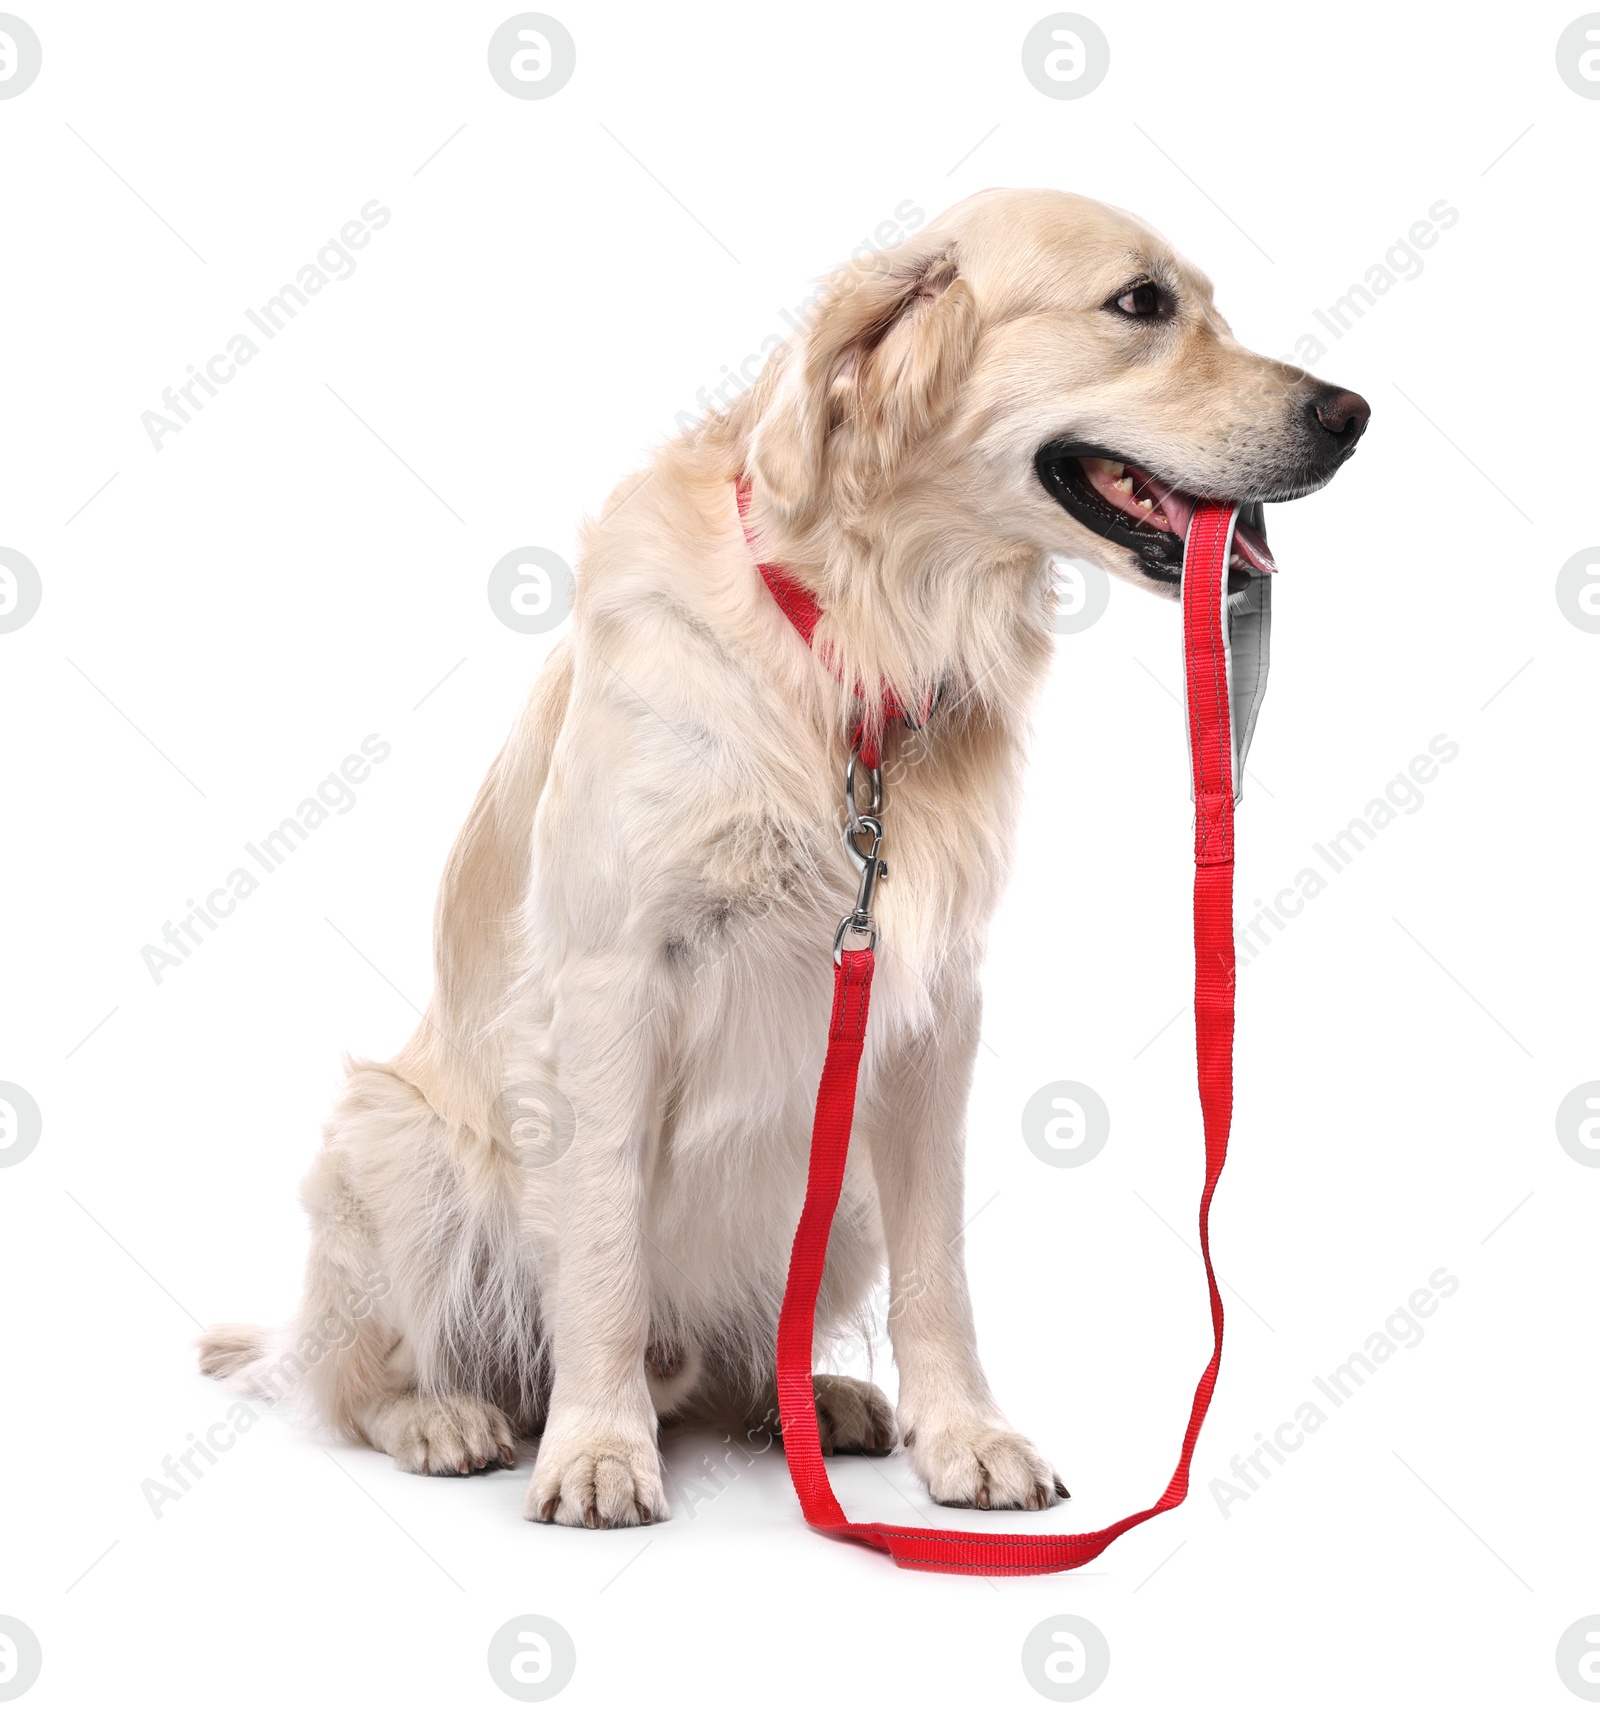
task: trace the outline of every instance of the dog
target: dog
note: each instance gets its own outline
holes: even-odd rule
[[[882,733],[889,877],[878,891],[879,965],[848,1168],[818,1306],[819,1357],[853,1329],[886,1268],[899,1401],[848,1375],[816,1375],[816,1409],[825,1452],[884,1452],[899,1443],[937,1504],[1046,1510],[1067,1493],[1053,1466],[1000,1412],[978,1357],[962,1253],[964,1120],[978,1034],[980,968],[1018,814],[1027,718],[1053,656],[1051,558],[1076,556],[1161,597],[1177,595],[1185,525],[1198,496],[1245,502],[1229,583],[1273,570],[1258,507],[1319,489],[1351,454],[1370,415],[1365,400],[1236,343],[1203,275],[1132,214],[1063,192],[994,190],[970,198],[899,246],[831,275],[808,322],[729,407],[666,445],[583,529],[571,634],[553,649],[451,852],[435,911],[436,991],[424,1022],[392,1063],[355,1062],[302,1191],[312,1236],[303,1302],[287,1332],[223,1324],[201,1338],[201,1368],[251,1393],[296,1400],[339,1435],[390,1453],[407,1472],[461,1474],[516,1462],[519,1440],[538,1438],[525,1516],[595,1529],[667,1518],[657,1428],[691,1419],[775,1425],[774,1343],[828,1024],[834,927],[856,898],[839,812],[853,733]],[[757,573],[757,558],[805,586],[823,611],[809,649]],[[753,555],[735,499],[747,481]]]

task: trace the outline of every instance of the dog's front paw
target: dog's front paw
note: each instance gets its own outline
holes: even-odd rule
[[[669,1513],[653,1434],[634,1434],[618,1429],[586,1434],[564,1435],[546,1430],[522,1512],[530,1520],[596,1529],[647,1524],[667,1518]]]
[[[1043,1510],[1070,1495],[1059,1477],[1028,1440],[1007,1427],[981,1423],[939,1428],[920,1425],[905,1438],[911,1462],[935,1501],[947,1506]]]

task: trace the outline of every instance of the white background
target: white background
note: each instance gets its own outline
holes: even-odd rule
[[[1595,636],[1557,608],[1556,571],[1592,540],[1593,104],[1556,76],[1566,8],[1091,4],[1113,54],[1104,85],[1081,101],[1038,94],[1018,56],[1042,8],[555,6],[578,45],[577,75],[550,100],[514,101],[489,78],[484,50],[506,6],[59,7],[27,1],[44,71],[0,116],[5,347],[0,540],[39,567],[42,607],[0,643],[7,879],[0,1077],[30,1090],[45,1116],[40,1147],[0,1176],[6,1495],[0,1603],[44,1644],[29,1709],[509,1709],[484,1664],[489,1636],[516,1614],[550,1615],[575,1639],[578,1669],[557,1707],[1043,1709],[1020,1664],[1023,1637],[1050,1615],[1085,1616],[1111,1646],[1098,1710],[1565,1710],[1555,1641],[1600,1604],[1594,1438],[1597,1173],[1559,1148],[1555,1106],[1600,1068],[1595,1042]],[[431,1482],[267,1416],[158,1519],[140,1489],[233,1399],[194,1372],[196,1324],[289,1314],[305,1248],[296,1191],[338,1084],[340,1053],[391,1054],[429,992],[432,897],[447,848],[552,639],[509,631],[486,603],[488,568],[524,543],[572,557],[580,518],[880,222],[997,184],[1061,186],[1138,210],[1208,271],[1239,337],[1277,356],[1442,197],[1460,220],[1313,368],[1373,402],[1361,453],[1324,494],[1268,513],[1280,576],[1273,676],[1240,820],[1240,904],[1279,890],[1438,733],[1461,754],[1240,976],[1237,1125],[1214,1225],[1230,1320],[1227,1356],[1188,1502],[1073,1575],[997,1582],[916,1574],[806,1532],[775,1453],[709,1499],[682,1494],[710,1440],[669,1448],[677,1515],[649,1533],[568,1533],[520,1520],[527,1471]],[[987,1363],[1006,1410],[1054,1457],[1076,1498],[1049,1525],[1084,1530],[1154,1499],[1166,1482],[1209,1335],[1192,1235],[1201,1157],[1188,1016],[1189,958],[1189,823],[1174,608],[1118,585],[1099,624],[1062,642],[1038,732],[1014,884],[995,927],[969,1154],[970,1265]],[[394,750],[338,815],[158,987],[139,953],[372,732]],[[373,197],[394,217],[334,284],[158,454],[139,422]],[[1440,1267],[1460,1291],[1229,1518],[1207,1489]],[[1105,1152],[1069,1171],[1029,1154],[1018,1125],[1028,1095],[1062,1077],[1094,1086],[1113,1115]],[[934,1511],[901,1460],[834,1462],[847,1506],[913,1523]]]

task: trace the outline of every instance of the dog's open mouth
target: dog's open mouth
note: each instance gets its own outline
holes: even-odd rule
[[[1101,450],[1057,445],[1041,449],[1035,464],[1042,485],[1070,515],[1102,537],[1135,551],[1147,576],[1172,583],[1180,576],[1186,530],[1199,500],[1140,465]],[[1264,538],[1260,503],[1242,506],[1230,555],[1230,572],[1239,576],[1238,588],[1251,573],[1274,573],[1278,570]]]

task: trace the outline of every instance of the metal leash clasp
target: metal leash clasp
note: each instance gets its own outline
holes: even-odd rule
[[[847,934],[866,937],[868,950],[876,950],[877,930],[872,911],[877,884],[888,877],[888,867],[879,855],[884,833],[882,817],[885,799],[881,770],[862,763],[858,752],[853,751],[846,771],[845,794],[847,821],[842,833],[847,853],[861,875],[855,908],[841,919],[833,943],[834,961],[839,964]],[[865,809],[858,799],[858,770],[865,774],[865,784],[870,790],[870,798]]]

